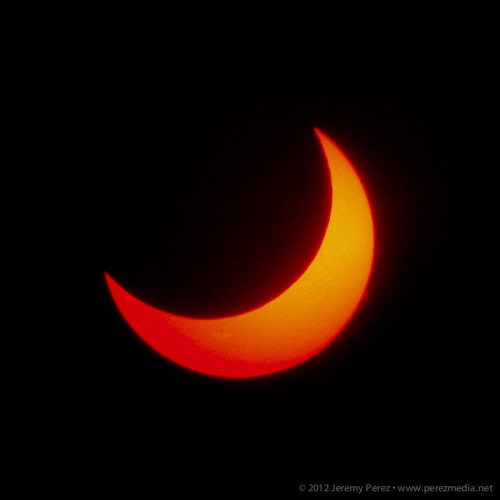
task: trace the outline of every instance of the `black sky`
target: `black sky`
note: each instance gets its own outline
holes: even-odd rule
[[[493,209],[490,195],[496,157],[492,155],[492,60],[487,12],[405,7],[397,12],[341,6],[273,7],[252,3],[207,2],[203,7],[192,5],[158,8],[146,2],[104,2],[89,3],[63,18],[67,32],[56,91],[61,114],[53,129],[58,138],[57,160],[47,173],[57,181],[59,277],[67,286],[54,292],[54,301],[64,305],[67,317],[59,346],[56,391],[69,412],[68,454],[90,459],[76,469],[79,485],[107,477],[111,490],[115,484],[153,486],[158,494],[175,498],[185,492],[272,491],[275,498],[293,498],[300,483],[317,482],[394,484],[492,482],[489,458],[493,429],[493,299],[490,288]],[[189,316],[220,316],[245,311],[279,294],[307,267],[320,244],[329,202],[322,155],[312,127],[329,134],[353,162],[367,190],[373,210],[376,241],[374,267],[365,298],[348,327],[318,356],[286,372],[246,381],[220,380],[190,372],[161,358],[134,335],[114,307],[102,277],[106,270],[147,303]]]

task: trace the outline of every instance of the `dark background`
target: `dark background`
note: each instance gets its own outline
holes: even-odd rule
[[[493,298],[491,290],[492,186],[497,163],[492,146],[492,60],[487,12],[414,8],[392,11],[323,4],[273,7],[251,3],[212,2],[160,8],[145,2],[100,1],[61,14],[63,54],[54,88],[60,112],[50,132],[55,159],[46,170],[55,195],[46,200],[54,212],[56,278],[50,298],[61,310],[61,336],[54,349],[53,382],[64,433],[64,452],[75,487],[152,489],[162,497],[230,492],[237,499],[246,491],[282,498],[295,497],[299,483],[457,484],[492,481],[490,461],[493,423]],[[325,163],[313,126],[330,136],[353,162],[365,186],[373,211],[376,241],[373,272],[363,302],[346,328],[320,355],[284,372],[248,380],[217,379],[186,370],[157,355],[132,332],[113,305],[102,276],[105,270],[143,301],[178,314],[201,317],[225,316],[255,308],[281,293],[306,269],[322,241],[330,199]]]

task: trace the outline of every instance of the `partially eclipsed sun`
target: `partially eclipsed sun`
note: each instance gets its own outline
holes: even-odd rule
[[[353,167],[335,144],[316,128],[316,134],[320,141],[327,159],[332,183],[332,200],[330,218],[321,246],[311,264],[298,280],[279,296],[263,306],[249,312],[235,316],[215,319],[198,319],[178,316],[154,308],[140,301],[125,290],[105,272],[105,278],[112,296],[119,310],[134,331],[151,347],[173,362],[195,371],[219,377],[242,378],[264,375],[286,369],[303,361],[320,351],[342,330],[354,313],[362,297],[370,275],[373,258],[374,240],[373,222],[369,203],[362,184]]]

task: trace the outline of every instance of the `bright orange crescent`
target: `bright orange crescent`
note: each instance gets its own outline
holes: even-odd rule
[[[126,291],[105,272],[107,284],[118,309],[134,331],[149,345],[171,361],[195,371],[219,377],[242,378],[265,375],[291,367],[319,352],[341,331],[355,311],[362,297],[370,275],[373,258],[374,238],[373,222],[369,203],[363,187],[353,167],[335,144],[321,132],[316,130],[328,162],[332,184],[332,200],[330,217],[323,241],[313,261],[299,279],[278,297],[259,308],[237,316],[214,319],[197,319],[177,316],[154,308],[140,301]]]

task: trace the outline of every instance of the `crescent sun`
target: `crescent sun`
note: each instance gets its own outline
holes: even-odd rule
[[[261,307],[240,315],[214,319],[201,319],[177,316],[152,307],[136,298],[121,287],[109,274],[105,273],[106,282],[112,297],[121,314],[135,332],[151,347],[168,359],[186,368],[216,377],[243,378],[265,375],[292,367],[316,354],[332,341],[348,322],[358,307],[369,279],[373,262],[374,236],[373,220],[366,192],[354,168],[333,141],[315,128],[327,160],[332,186],[332,199],[330,217],[322,243],[314,259],[302,275],[280,295]]]

